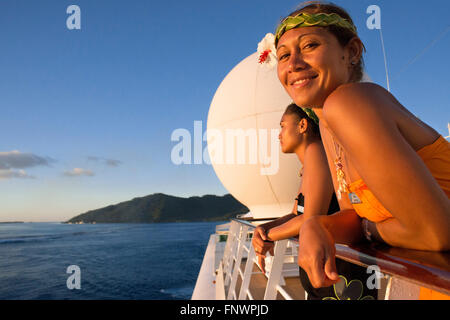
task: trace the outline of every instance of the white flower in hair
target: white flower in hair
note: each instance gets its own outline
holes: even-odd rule
[[[268,32],[261,42],[259,42],[257,50],[258,54],[258,62],[267,66],[271,68],[277,65],[277,61],[275,43],[275,38],[274,34]]]

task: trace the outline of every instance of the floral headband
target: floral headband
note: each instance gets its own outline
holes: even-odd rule
[[[283,34],[288,31],[295,28],[302,27],[312,27],[317,26],[324,27],[332,25],[338,26],[342,28],[349,29],[356,34],[357,32],[356,27],[350,22],[339,15],[335,13],[328,14],[324,13],[311,14],[302,12],[294,16],[290,16],[284,19],[277,28],[275,34],[275,46]]]

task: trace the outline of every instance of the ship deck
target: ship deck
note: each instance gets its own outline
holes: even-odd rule
[[[251,244],[251,234],[259,221],[248,221],[233,219],[228,233],[223,230],[223,225],[219,232],[211,236],[199,275],[192,299],[244,299],[261,300],[265,299],[276,300],[304,300],[306,296],[298,275],[295,245],[299,243],[295,238],[276,242],[275,255],[271,263],[267,266],[268,274],[264,275],[257,264],[253,248]],[[423,289],[432,290],[438,298],[445,299],[450,299],[450,252],[430,252],[397,248],[377,243],[363,243],[355,246],[336,244],[336,257],[364,267],[376,266],[381,274],[378,295],[378,300],[417,299],[422,298]],[[223,237],[227,237],[226,244]],[[290,264],[290,268],[285,267]]]
[[[262,274],[260,268],[255,264],[253,264],[252,275],[250,280],[249,289],[254,300],[263,300],[265,292],[267,285],[267,277]],[[305,292],[301,284],[300,280],[298,276],[291,277],[286,277],[285,282],[286,284],[282,286],[285,291],[295,300],[305,300]],[[235,289],[235,292],[237,295],[240,290],[242,283],[242,279],[238,277]],[[243,273],[248,259],[243,259],[240,268]],[[277,295],[276,300],[285,300],[285,298],[278,292]],[[230,286],[226,286],[224,291],[228,292]]]

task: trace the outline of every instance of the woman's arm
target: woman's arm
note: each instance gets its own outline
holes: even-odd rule
[[[438,251],[446,251],[450,250],[450,246],[445,238],[449,235],[438,236],[438,234],[428,240],[424,237],[420,237],[421,241],[417,240],[418,236],[414,231],[410,229],[395,218],[391,218],[375,224],[376,230],[383,241],[392,246],[397,247],[421,250]],[[425,212],[427,216],[429,214]],[[423,223],[427,223],[425,220]]]
[[[346,155],[374,195],[394,217],[377,225],[377,229],[384,240],[391,245],[414,249],[439,251],[450,249],[450,201],[435,180],[426,166],[414,150],[405,139],[398,128],[393,111],[396,107],[395,103],[381,87],[369,84],[350,84],[339,87],[328,97],[323,110],[323,116],[328,126],[345,150]]]
[[[252,241],[255,251],[259,257],[259,263],[264,273],[264,259],[265,253],[274,246],[263,240],[275,241],[297,236],[301,227],[303,222],[308,218],[314,216],[327,213],[333,192],[333,187],[330,172],[327,164],[326,155],[321,142],[317,141],[310,144],[305,153],[303,166],[305,168],[303,173],[301,190],[305,200],[304,205],[304,211],[303,215],[297,216],[293,214],[285,216],[287,221],[283,224],[278,224],[279,221],[265,224],[255,229],[254,238]],[[293,212],[297,212],[297,201],[293,207]]]
[[[295,200],[293,208],[291,213],[276,219],[260,225],[255,229],[252,242],[255,247],[256,252],[261,252],[265,244],[264,241],[276,241],[268,238],[268,234],[269,230],[273,228],[277,227],[291,220],[297,216],[297,200]],[[300,185],[299,192],[300,194],[301,187]],[[278,240],[280,239],[275,239]]]
[[[314,216],[305,221],[300,231],[299,242],[299,250],[298,263],[307,273],[311,283],[316,288],[329,286],[339,281],[339,278],[335,262],[335,242],[344,243],[353,243],[359,241],[362,235],[361,226],[361,220],[354,210],[344,210],[329,216]]]
[[[283,224],[271,229],[267,231],[267,240],[272,241],[276,241],[286,239],[297,236],[299,234],[299,230],[301,226],[304,219],[303,215],[295,215],[292,219]]]
[[[305,221],[300,229],[299,244],[299,252],[298,263],[307,273],[312,285],[317,288],[329,286],[335,283],[339,280],[335,263],[335,242],[348,244],[358,242],[363,236],[361,224],[361,220],[353,209],[352,205],[347,197],[344,196],[338,199],[341,211],[329,216],[318,216],[312,217]],[[326,152],[329,169],[332,177],[335,190],[338,189],[336,178],[336,173],[333,160],[335,157],[332,136],[328,129],[325,121],[321,118],[320,125],[320,129],[323,143]]]
[[[292,213],[258,226],[255,228],[252,239],[252,244],[254,248],[255,253],[258,257],[258,261],[260,266],[263,273],[265,273],[265,261],[264,259],[268,251],[273,255],[274,244],[272,240],[268,238],[268,233],[271,229],[289,221],[290,221],[297,216],[293,213]],[[297,208],[294,206],[295,210]]]
[[[335,243],[350,244],[358,243],[362,239],[363,235],[361,221],[361,219],[353,209],[347,209],[338,212],[332,215],[316,217],[315,219],[321,224],[321,226],[327,229],[333,237]]]
[[[258,262],[260,266],[263,273],[265,273],[265,257],[267,252],[270,252],[273,256],[274,245],[273,241],[278,240],[278,238],[274,240],[270,240],[268,236],[268,232],[272,229],[284,224],[297,217],[297,199],[294,203],[291,213],[279,218],[269,222],[262,224],[255,228],[252,239],[252,244],[254,248],[255,252],[258,257]],[[299,194],[302,188],[300,184],[299,191]]]
[[[298,235],[300,228],[304,220],[310,217],[327,213],[332,198],[333,190],[332,180],[327,163],[326,155],[321,142],[317,141],[310,144],[305,151],[304,162],[304,170],[302,180],[302,193],[304,197],[304,213],[275,228],[271,228],[267,233],[269,240],[274,241],[294,237]]]

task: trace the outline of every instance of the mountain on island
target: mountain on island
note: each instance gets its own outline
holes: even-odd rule
[[[242,204],[229,194],[223,196],[207,195],[200,197],[197,196],[186,198],[172,196],[160,193],[150,195],[132,199],[132,200],[90,211],[76,216],[65,222],[68,223],[151,223],[174,222],[223,221],[227,220],[239,214],[243,214],[249,211],[247,207]]]

